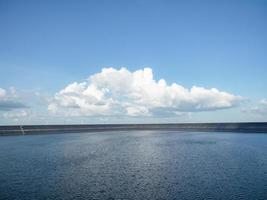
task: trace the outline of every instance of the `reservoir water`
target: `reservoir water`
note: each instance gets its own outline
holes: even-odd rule
[[[235,199],[250,200],[267,199],[267,134],[218,133],[214,132],[205,133],[195,132],[153,131],[122,131],[118,132],[58,134],[14,136],[0,136],[0,200],[43,199],[102,199],[134,199],[138,200],[149,199],[181,200],[186,199],[215,199],[228,200]]]

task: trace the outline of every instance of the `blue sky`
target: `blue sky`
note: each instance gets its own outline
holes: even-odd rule
[[[7,124],[19,123],[23,124],[38,123],[104,123],[171,122],[250,121],[267,121],[267,105],[264,103],[267,97],[267,36],[267,2],[257,0],[245,1],[14,1],[0,0],[0,88],[6,92],[0,100],[0,124]],[[64,109],[70,110],[60,99],[55,100],[55,94],[74,82],[80,83],[87,81],[87,87],[93,85],[101,91],[105,89],[100,83],[92,84],[87,78],[101,72],[102,68],[112,68],[119,71],[123,66],[130,74],[148,67],[153,71],[153,80],[158,81],[163,78],[168,86],[175,83],[189,90],[194,86],[206,88],[208,91],[212,88],[243,98],[237,102],[226,102],[222,107],[219,100],[201,99],[193,99],[194,94],[188,94],[191,99],[190,103],[186,104],[187,111],[179,105],[186,100],[177,97],[171,104],[162,103],[162,99],[152,108],[147,109],[148,115],[144,115],[143,107],[148,107],[148,104],[139,104],[147,99],[138,100],[127,97],[127,101],[122,102],[117,93],[105,94],[105,99],[100,99],[109,105],[107,101],[107,96],[111,96],[122,104],[118,108],[128,110],[125,106],[128,101],[140,111],[139,115],[133,116],[126,112],[119,112],[118,116],[109,112],[103,115],[84,109],[79,103],[69,106],[81,110],[74,116],[66,115]],[[61,113],[51,113],[48,109],[49,105],[56,102]],[[7,103],[24,104],[20,108],[4,109]],[[200,111],[196,109],[211,101],[214,106]],[[173,115],[165,110],[178,110],[179,114]],[[79,96],[80,100],[85,100],[90,108],[88,97]],[[156,111],[165,109],[164,115],[156,115]],[[57,98],[71,99],[75,97],[66,95]],[[117,104],[111,108],[112,112],[117,108]],[[141,90],[134,89],[129,95]],[[166,99],[173,95],[166,97],[165,92],[162,98]]]

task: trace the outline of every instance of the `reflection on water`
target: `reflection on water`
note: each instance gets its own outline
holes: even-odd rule
[[[153,131],[132,131],[128,132],[87,133],[69,134],[0,137],[0,199],[114,199],[226,199],[267,199],[267,135],[263,134],[206,133],[192,133]]]

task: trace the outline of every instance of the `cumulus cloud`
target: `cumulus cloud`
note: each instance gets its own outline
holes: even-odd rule
[[[48,109],[54,113],[63,113],[71,115],[80,115],[84,116],[101,115],[117,115],[138,116],[173,115],[179,115],[185,112],[196,112],[231,108],[239,104],[244,99],[240,96],[237,96],[214,88],[208,89],[202,87],[194,86],[190,89],[185,88],[175,83],[169,84],[163,79],[155,80],[151,68],[146,68],[132,72],[124,68],[118,70],[113,68],[104,68],[101,72],[91,76],[85,81],[80,83],[76,82],[70,84],[55,94],[54,98],[49,104]]]
[[[22,103],[17,101],[14,95],[15,95],[15,89],[13,88],[10,89],[10,93],[8,93],[5,89],[1,88],[0,89],[0,111],[9,111],[15,109],[26,108],[27,106]]]

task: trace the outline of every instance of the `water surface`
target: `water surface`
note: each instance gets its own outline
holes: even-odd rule
[[[220,199],[224,200],[237,199],[267,199],[267,134],[217,133],[193,133],[169,131],[134,131],[124,132],[85,133],[44,135],[8,136],[0,137],[0,199],[6,200],[27,199],[133,199],[141,200],[146,199]]]

